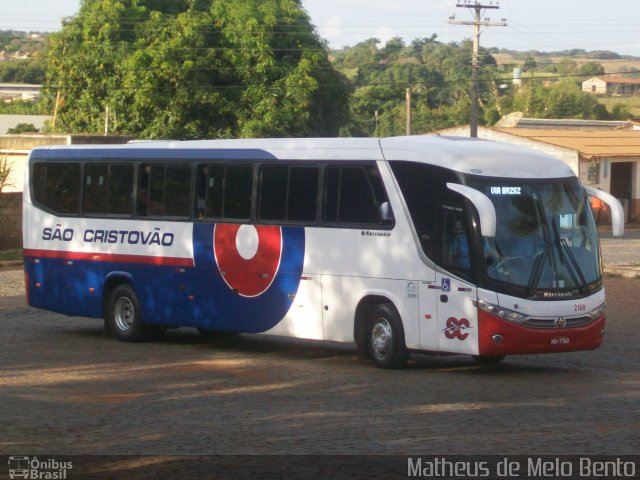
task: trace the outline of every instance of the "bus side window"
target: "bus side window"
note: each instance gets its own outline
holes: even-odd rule
[[[65,215],[75,215],[79,213],[80,204],[81,170],[79,163],[52,163],[37,163],[34,165],[33,182],[33,195],[36,203],[49,209],[55,213]]]
[[[108,212],[111,214],[128,215],[132,215],[132,200],[134,180],[133,169],[133,165],[127,164],[111,164],[109,171],[109,207]]]
[[[267,165],[261,166],[258,216],[259,220],[299,223],[315,223],[317,214],[317,198],[319,171],[317,166],[299,165]]]
[[[89,214],[103,214],[108,212],[108,193],[109,165],[105,163],[86,163],[84,171],[83,212]]]
[[[232,165],[226,166],[224,178],[223,212],[223,218],[227,219],[242,220],[249,220],[251,216],[253,181],[253,166],[249,164],[244,165]]]
[[[138,198],[138,214],[142,216],[155,216],[188,217],[190,208],[191,168],[186,164],[176,164],[154,163],[141,165],[139,175]]]
[[[253,166],[249,164],[239,164],[211,163],[199,165],[196,172],[196,185],[195,216],[197,220],[218,220],[222,219],[239,220],[249,220],[251,213],[251,201],[253,185]]]
[[[84,171],[84,185],[83,212],[87,214],[118,215],[131,215],[132,205],[133,179],[133,166],[129,164],[100,163],[86,163]]]
[[[331,165],[325,169],[325,187],[324,220],[328,223],[338,223],[350,225],[381,226],[389,227],[393,225],[393,215],[389,207],[384,206],[388,199],[378,172],[376,166],[361,166]]]
[[[139,169],[139,174],[137,194],[136,205],[136,210],[138,215],[143,216],[147,216],[147,208],[149,197],[149,180],[151,165],[141,165]]]

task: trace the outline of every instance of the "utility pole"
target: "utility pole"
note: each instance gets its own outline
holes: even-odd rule
[[[411,90],[410,88],[406,88],[406,97],[405,102],[406,106],[405,111],[406,109],[406,135],[409,136],[411,135]]]
[[[498,9],[500,4],[496,1],[495,5],[492,0],[488,5],[475,1],[471,4],[471,0],[465,0],[465,3],[457,3],[455,7],[462,8],[467,8],[473,10],[473,21],[465,21],[455,20],[455,15],[451,16],[448,23],[458,25],[465,25],[473,27],[472,73],[471,81],[470,94],[471,103],[470,122],[470,137],[477,137],[478,121],[478,90],[479,68],[480,64],[479,55],[480,39],[481,27],[496,26],[507,26],[506,18],[503,18],[499,21],[492,21],[488,18],[482,19],[484,11],[488,9]]]

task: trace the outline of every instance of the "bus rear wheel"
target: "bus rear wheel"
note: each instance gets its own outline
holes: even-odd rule
[[[116,287],[111,293],[109,297],[106,315],[107,325],[109,330],[114,337],[122,341],[133,342],[142,341],[148,338],[151,329],[143,323],[138,299],[131,285],[125,284]]]
[[[404,333],[401,320],[392,304],[379,304],[373,308],[370,319],[368,333],[369,346],[371,359],[376,366],[380,368],[399,368],[404,367],[408,359],[409,355],[405,342]]]

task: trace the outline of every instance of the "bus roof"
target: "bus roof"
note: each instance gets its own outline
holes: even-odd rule
[[[510,144],[467,137],[427,136],[413,136],[409,137],[394,137],[381,139],[381,146],[388,161],[406,160],[422,162],[440,166],[464,173],[494,177],[531,178],[563,178],[575,176],[573,170],[565,163],[558,159],[531,149]]]
[[[111,158],[144,159],[196,159],[259,160],[332,160],[336,161],[365,160],[412,161],[437,165],[464,173],[496,177],[531,178],[562,178],[575,176],[570,167],[562,161],[533,150],[504,143],[463,137],[427,136],[408,136],[404,137],[376,138],[295,138],[171,141],[139,141],[118,145],[58,145],[34,148],[31,154],[31,159],[106,159]]]

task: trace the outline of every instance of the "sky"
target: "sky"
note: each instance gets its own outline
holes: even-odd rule
[[[640,56],[640,0],[610,0],[605,2],[593,0],[500,0],[498,9],[487,10],[485,15],[495,22],[506,17],[507,27],[488,27],[481,34],[481,46],[518,50],[558,51],[579,48],[587,50],[608,50],[627,55]],[[456,8],[457,0],[301,0],[320,36],[328,41],[331,48],[338,49],[374,37],[380,39],[382,44],[394,36],[401,36],[407,43],[416,38],[429,37],[435,33],[441,42],[456,42],[471,37],[471,27],[448,24],[449,17],[455,14],[457,20],[471,20],[471,14],[468,8]],[[74,15],[79,10],[80,0],[3,0],[0,12],[0,30],[59,31],[61,20],[65,17]]]

